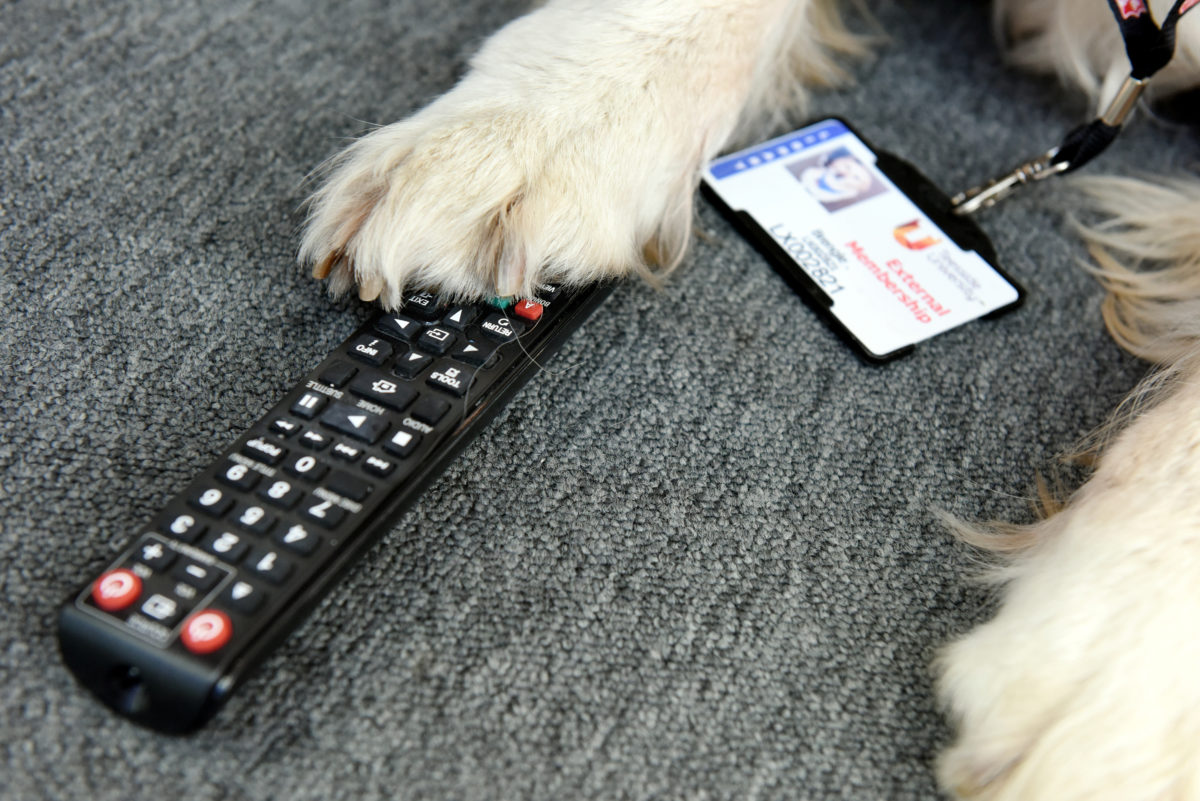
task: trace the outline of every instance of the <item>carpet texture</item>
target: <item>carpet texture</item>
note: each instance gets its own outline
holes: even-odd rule
[[[950,734],[932,699],[928,666],[939,645],[990,614],[989,593],[971,582],[979,563],[938,524],[934,513],[1026,520],[1033,474],[1102,420],[1146,369],[1109,342],[1099,319],[1100,290],[1073,263],[1084,254],[1064,215],[1075,200],[1068,182],[1045,184],[983,217],[1007,268],[1029,291],[1018,313],[948,333],[887,368],[859,363],[710,207],[697,210],[701,237],[665,290],[626,283],[207,728],[186,740],[154,735],[115,718],[83,692],[59,662],[54,633],[55,609],[82,579],[103,567],[140,524],[370,312],[355,301],[332,302],[294,263],[305,174],[371,123],[397,120],[452,85],[478,41],[522,10],[519,1],[227,0],[192,3],[44,1],[0,5],[0,495],[0,797],[7,799],[935,799],[931,760]],[[947,189],[961,188],[1048,147],[1086,111],[1052,82],[1005,70],[994,48],[982,5],[941,1],[884,5],[879,17],[893,37],[852,88],[819,97],[816,112],[844,115],[879,145],[907,156]],[[1093,171],[1173,170],[1199,155],[1184,133],[1140,119]]]

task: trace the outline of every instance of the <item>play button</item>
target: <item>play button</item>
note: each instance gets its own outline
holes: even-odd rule
[[[386,418],[340,401],[331,405],[320,417],[320,422],[327,427],[369,443],[375,443],[389,426]]]

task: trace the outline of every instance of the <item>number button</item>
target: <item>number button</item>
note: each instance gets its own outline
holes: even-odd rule
[[[236,562],[245,552],[248,546],[239,535],[227,531],[219,533],[215,532],[204,539],[200,545],[203,549],[228,562]]]
[[[275,516],[269,514],[264,507],[257,505],[240,506],[234,513],[233,516],[237,524],[247,530],[257,534],[266,534],[274,525],[276,521]]]
[[[296,524],[285,530],[278,531],[273,535],[273,539],[288,548],[302,555],[310,555],[320,543],[320,538],[309,531],[304,525]]]
[[[326,501],[314,497],[309,500],[314,502],[305,506],[304,511],[305,516],[317,522],[327,528],[333,528],[340,524],[346,517],[345,510]]]
[[[248,491],[254,488],[260,479],[259,474],[242,464],[230,462],[218,473],[218,477],[222,482],[242,490]]]
[[[250,553],[244,563],[249,570],[258,576],[276,584],[282,583],[290,573],[292,568],[291,562],[280,554],[277,550],[269,550],[255,547]]]
[[[192,506],[218,518],[225,514],[233,504],[233,500],[225,495],[219,488],[206,488],[192,494],[188,501]]]
[[[183,542],[194,542],[206,529],[206,525],[198,521],[192,514],[182,514],[165,521],[162,527],[164,532]]]
[[[300,489],[293,486],[291,482],[280,479],[259,490],[258,496],[275,505],[285,508],[292,508],[299,500],[303,493]]]
[[[290,462],[284,466],[285,470],[292,475],[314,481],[319,480],[328,470],[328,466],[320,462],[314,457],[310,455],[306,455],[298,458]]]

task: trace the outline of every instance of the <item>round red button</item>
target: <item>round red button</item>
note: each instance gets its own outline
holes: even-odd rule
[[[138,598],[142,590],[142,583],[140,578],[132,572],[124,568],[120,568],[101,575],[96,581],[93,587],[92,596],[95,603],[104,611],[113,612],[126,608]]]
[[[232,625],[229,617],[221,611],[209,609],[195,614],[185,622],[181,636],[181,642],[190,651],[197,654],[208,654],[220,649],[228,642],[232,634]]]

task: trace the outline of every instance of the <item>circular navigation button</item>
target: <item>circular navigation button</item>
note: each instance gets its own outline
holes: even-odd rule
[[[229,617],[221,611],[209,609],[195,614],[185,622],[181,636],[181,642],[190,651],[197,654],[207,654],[217,651],[228,642],[232,634],[232,625]]]
[[[142,581],[138,576],[129,570],[121,568],[103,574],[97,579],[93,587],[92,594],[93,601],[103,610],[109,612],[115,612],[130,606],[140,596],[142,589]]]

